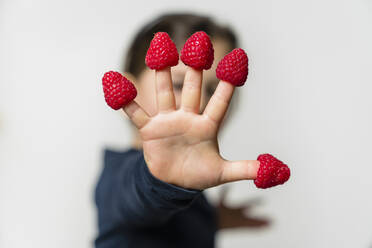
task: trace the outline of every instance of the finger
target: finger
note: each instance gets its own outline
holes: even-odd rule
[[[223,166],[222,170],[221,179],[221,183],[236,182],[234,181],[245,180],[251,180],[256,179],[257,175],[258,167],[259,169],[260,162],[256,160],[244,160],[240,161],[226,161]]]
[[[219,124],[222,120],[227,110],[235,88],[236,87],[231,84],[227,82],[223,81],[220,81],[213,95],[209,101],[204,112],[205,115],[213,121]]]
[[[150,119],[149,115],[143,110],[141,106],[139,106],[137,102],[133,101],[130,102],[130,103],[123,107],[124,112],[126,113],[135,126],[139,129],[140,129],[147,124],[147,123]]]
[[[201,88],[203,71],[201,70],[196,70],[191,67],[188,67],[186,72],[182,91],[181,104],[181,108],[187,111],[195,113],[199,113],[200,109]]]
[[[264,227],[269,225],[271,221],[270,219],[262,218],[257,218],[247,217],[242,214],[238,215],[240,216],[230,216],[227,221],[224,222],[226,223],[220,223],[220,229],[227,228],[239,228],[244,227],[255,228]]]
[[[166,112],[171,110],[175,110],[176,107],[175,102],[175,98],[172,85],[171,71],[170,66],[166,68],[161,70],[156,70],[155,73],[156,88],[157,102],[158,112]]]
[[[242,227],[253,227],[251,228],[263,227],[268,226],[270,224],[270,220],[265,218],[257,218],[245,217],[247,218],[243,218],[241,223],[240,223]]]

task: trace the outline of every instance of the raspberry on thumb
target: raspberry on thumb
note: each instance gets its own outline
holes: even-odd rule
[[[132,82],[127,79],[127,78],[123,76],[118,72],[110,71],[105,73],[102,79],[102,84],[105,98],[106,102],[109,106],[115,110],[117,110],[126,105],[130,102],[136,97],[137,93],[136,89]]]
[[[273,156],[269,154],[260,154],[257,159],[260,163],[260,166],[257,173],[257,176],[254,182],[257,188],[263,188],[263,189],[275,186],[280,184],[284,184],[288,180],[290,176],[290,170],[287,165]]]
[[[179,57],[178,52],[176,46],[169,36],[167,32],[157,32],[154,36],[151,42],[148,50],[146,56],[145,61],[147,65],[150,69],[160,70],[169,67],[174,66],[178,64]]]
[[[221,80],[226,81],[236,86],[240,86],[244,85],[245,81],[247,80],[248,70],[248,59],[247,55],[244,50],[240,48],[236,48],[224,57],[219,63],[216,69],[216,76]]]

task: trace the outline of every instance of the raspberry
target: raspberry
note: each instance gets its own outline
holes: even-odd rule
[[[109,106],[115,110],[119,109],[130,102],[136,97],[137,93],[136,89],[132,82],[130,81],[119,73],[114,71],[110,71],[105,73],[102,79],[103,90],[106,102]]]
[[[213,63],[214,57],[214,51],[212,43],[208,35],[204,31],[199,31],[190,36],[186,42],[181,52],[181,59],[183,63],[198,70],[205,70],[210,69]]]
[[[243,86],[247,78],[248,72],[248,58],[244,50],[240,48],[237,48],[232,51],[223,58],[219,63],[216,70],[216,76],[220,79],[228,82],[236,86]]]
[[[257,173],[257,177],[254,181],[257,188],[263,188],[263,189],[275,186],[280,184],[284,184],[288,180],[290,176],[290,170],[287,165],[273,156],[269,154],[260,154],[257,159],[260,162],[260,166]]]
[[[148,50],[146,56],[145,60],[148,67],[152,69],[159,70],[169,67],[174,66],[178,64],[179,57],[178,52],[176,46],[169,36],[166,32],[159,32],[154,35],[154,37],[151,42]]]

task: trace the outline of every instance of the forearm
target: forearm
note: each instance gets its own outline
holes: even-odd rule
[[[124,164],[118,164],[116,168],[112,171],[105,181],[108,181],[106,187],[101,187],[103,190],[100,195],[100,203],[97,203],[99,209],[104,210],[105,217],[104,219],[110,223],[115,223],[130,229],[151,226],[155,226],[165,222],[176,212],[188,207],[193,201],[196,198],[200,195],[201,191],[193,190],[189,190],[174,186],[159,180],[152,175],[148,169],[141,153],[124,160]]]
[[[121,202],[124,217],[130,224],[142,226],[156,225],[165,221],[176,212],[188,207],[192,202],[200,193],[200,191],[194,190],[189,190],[174,186],[159,180],[152,175],[148,169],[142,156],[138,158],[140,162],[135,166],[128,167],[128,171],[123,176],[124,184],[123,191],[121,195],[123,198]]]

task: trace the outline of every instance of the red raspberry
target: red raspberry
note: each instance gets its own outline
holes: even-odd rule
[[[194,68],[198,70],[205,70],[210,69],[213,63],[214,57],[214,51],[212,43],[208,35],[204,31],[199,31],[190,36],[186,42],[181,52],[181,59],[183,63]]]
[[[290,170],[287,165],[273,156],[269,154],[260,154],[257,159],[261,163],[257,173],[257,177],[254,181],[255,185],[259,188],[263,188],[263,189],[275,186],[280,184],[284,184],[288,180],[290,176]]]
[[[228,82],[236,86],[243,86],[247,78],[248,72],[248,58],[244,50],[240,48],[237,48],[232,51],[223,58],[219,63],[216,70],[216,76],[220,79]]]
[[[105,99],[108,105],[115,110],[119,109],[130,102],[136,97],[137,93],[136,89],[132,82],[131,82],[126,78],[119,73],[114,71],[110,71],[105,73],[102,79],[102,82]]]
[[[152,69],[159,70],[169,67],[174,66],[178,64],[179,57],[178,52],[176,46],[169,36],[166,32],[159,32],[154,35],[154,37],[151,42],[148,50],[146,56],[145,60],[148,67]]]

